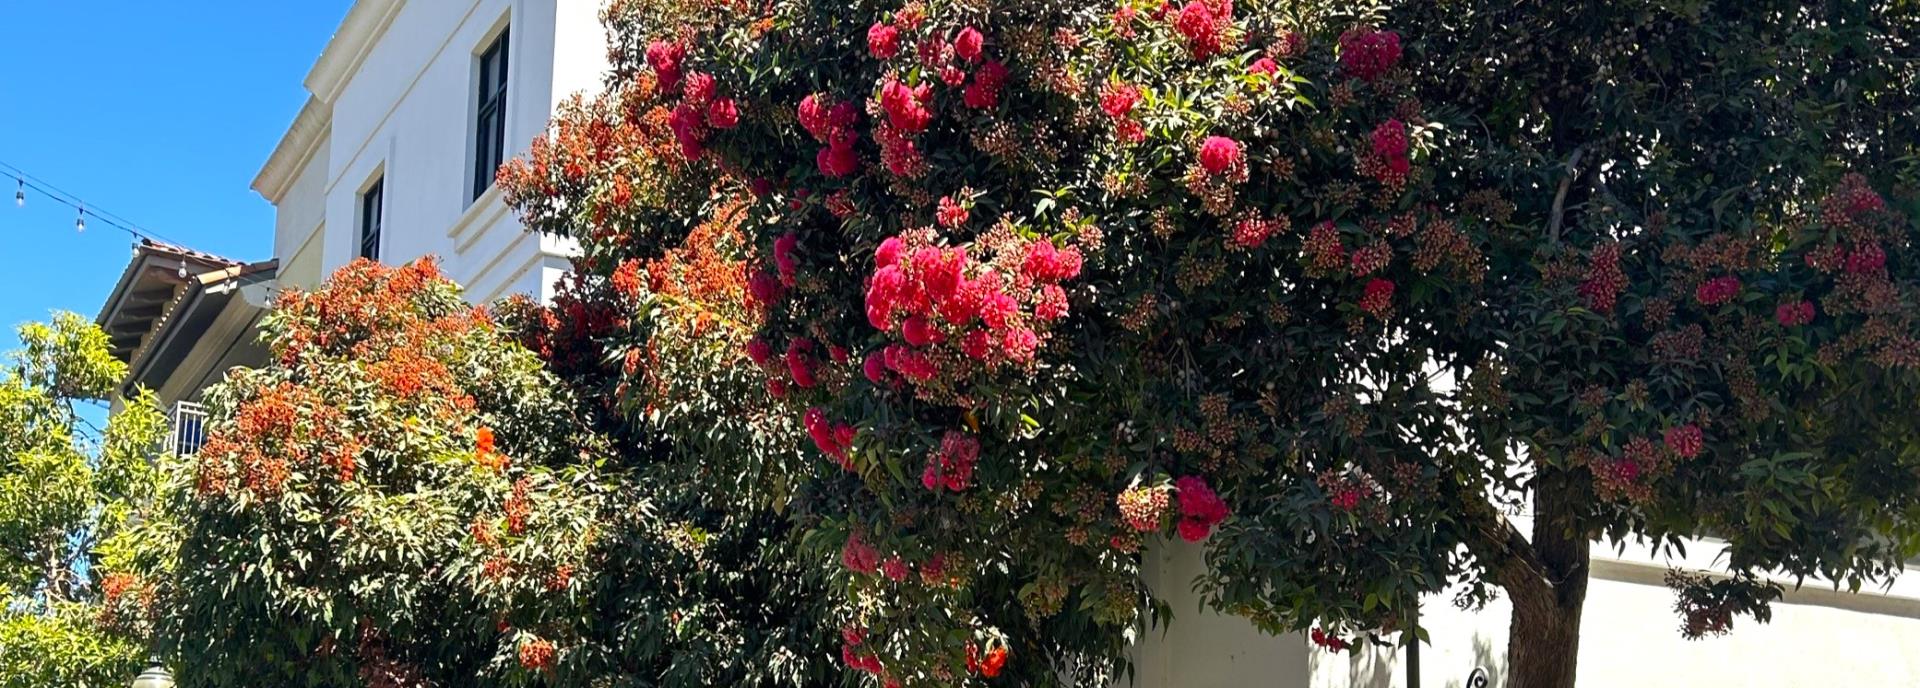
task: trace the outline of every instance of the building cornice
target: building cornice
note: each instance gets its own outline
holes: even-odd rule
[[[305,78],[304,84],[311,96],[252,183],[252,188],[272,203],[278,204],[295,178],[330,130],[332,105],[384,34],[403,5],[405,0],[357,0],[352,7]]]
[[[251,184],[251,188],[271,203],[278,205],[302,169],[325,140],[331,124],[331,108],[317,98],[310,97]]]
[[[356,72],[389,26],[403,4],[403,0],[357,0],[313,67],[305,78],[305,85],[311,93],[325,103],[332,104],[346,84]]]

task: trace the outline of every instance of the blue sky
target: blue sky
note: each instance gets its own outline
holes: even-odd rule
[[[248,186],[305,100],[302,80],[351,4],[351,0],[196,0],[182,3],[145,0],[7,2],[0,23],[0,160],[167,238],[198,249],[248,261],[271,258],[273,208]],[[74,210],[29,192],[26,208],[14,207],[14,179],[4,178],[0,200],[0,322],[0,351],[15,347],[14,326],[62,308],[94,316],[127,263],[132,238],[91,218],[84,234],[74,232]]]

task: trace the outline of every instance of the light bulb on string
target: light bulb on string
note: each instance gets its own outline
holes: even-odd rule
[[[77,214],[75,224],[76,232],[83,233],[86,227],[84,206],[80,206],[77,210]]]
[[[17,207],[24,207],[26,197],[24,191],[24,179],[17,179],[17,188],[15,198]]]
[[[188,270],[185,262],[181,261],[177,270],[177,275],[179,278],[184,279],[188,277]]]

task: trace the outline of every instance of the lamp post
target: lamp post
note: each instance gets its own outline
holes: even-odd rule
[[[175,684],[172,677],[163,664],[157,657],[149,657],[148,667],[132,681],[130,688],[173,688]]]

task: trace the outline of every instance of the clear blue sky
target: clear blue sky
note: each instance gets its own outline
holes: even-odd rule
[[[137,224],[190,247],[248,261],[271,258],[273,209],[248,186],[307,97],[301,82],[351,4],[351,0],[195,0],[189,3],[142,0],[36,0],[6,3],[0,15],[0,160]],[[132,238],[92,219],[84,234],[74,232],[74,211],[30,192],[24,210],[13,205],[14,179],[3,179],[0,204],[0,351],[15,348],[14,326],[61,308],[94,316],[126,265]]]

